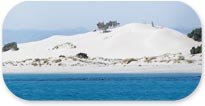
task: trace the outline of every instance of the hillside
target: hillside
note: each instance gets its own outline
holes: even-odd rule
[[[200,45],[201,43],[195,41],[189,38],[185,35],[181,33],[171,29],[165,27],[157,26],[153,27],[148,24],[132,23],[117,28],[111,29],[111,32],[107,33],[102,33],[101,31],[91,32],[76,35],[68,36],[56,35],[46,39],[38,41],[26,43],[18,44],[19,51],[11,51],[3,52],[3,61],[16,61],[20,60],[38,58],[59,57],[60,55],[73,56],[80,52],[87,53],[89,57],[96,57],[113,58],[111,59],[118,58],[138,58],[146,56],[154,56],[161,55],[167,53],[177,53],[188,54],[191,47]]]

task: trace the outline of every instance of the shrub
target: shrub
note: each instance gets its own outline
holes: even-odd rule
[[[145,57],[145,58],[144,62],[151,63],[149,62],[153,62],[151,61],[157,58],[155,57]]]
[[[191,31],[193,32],[189,33],[188,33],[187,37],[188,35],[188,37],[193,39],[193,40],[201,42],[202,38],[201,28],[197,28]]]
[[[60,59],[55,59],[57,60],[53,60],[52,62],[57,63],[63,61]]]
[[[60,44],[53,47],[52,50],[58,50],[56,49],[66,48],[73,49],[77,48],[77,46],[69,42],[65,42],[67,43]]]
[[[173,62],[176,63],[180,63],[180,60],[176,59],[174,59]]]
[[[189,64],[193,63],[193,60],[187,60],[185,61]]]
[[[47,59],[43,59],[43,64],[48,64],[49,60]]]
[[[132,58],[127,58],[129,59],[125,59],[122,61],[124,64],[128,64],[134,61],[138,61],[136,59]]]
[[[168,61],[166,60],[160,60],[159,62],[161,63],[166,62]]]
[[[63,55],[58,56],[61,58],[65,58],[65,56]]]
[[[167,63],[171,62],[170,58],[168,61],[167,59]]]
[[[191,55],[192,54],[195,54],[202,53],[202,45],[196,47],[192,47],[190,50]]]
[[[62,66],[62,63],[59,63],[58,66]]]
[[[34,61],[38,62],[42,61],[38,58],[37,57]]]
[[[185,57],[183,56],[178,56],[177,60],[185,60]]]
[[[79,53],[76,55],[78,58],[82,58],[87,59],[88,57],[86,53]]]
[[[38,64],[34,62],[32,64],[33,66],[37,66]]]
[[[3,46],[2,51],[4,52],[9,50],[13,50],[16,51],[20,49],[17,47],[17,43],[16,42],[12,42],[10,43],[9,43]]]

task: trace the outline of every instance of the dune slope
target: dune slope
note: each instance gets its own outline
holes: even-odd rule
[[[91,57],[95,57],[118,58],[127,58],[132,57],[136,58],[146,56],[154,56],[163,54],[168,53],[178,53],[180,52],[185,54],[188,53],[191,47],[200,45],[201,43],[194,41],[183,34],[174,30],[164,27],[157,26],[153,27],[148,24],[132,23],[116,28],[112,29],[107,33],[102,33],[101,31],[91,32],[71,36],[67,36],[57,35],[51,37],[43,40],[33,42],[18,44],[19,50],[17,51],[11,51],[3,52],[3,61],[10,61],[27,59],[32,58],[58,57],[60,55],[68,55],[72,56],[78,54],[76,53],[82,52],[86,53]]]

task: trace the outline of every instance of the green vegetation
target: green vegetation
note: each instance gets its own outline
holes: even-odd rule
[[[202,45],[196,47],[192,47],[190,51],[191,54],[195,54],[202,53]]]
[[[193,63],[193,60],[187,60],[185,61],[189,64]]]
[[[55,59],[57,60],[53,60],[52,62],[57,63],[61,62],[63,60],[59,59]]]
[[[38,64],[34,62],[32,62],[33,67],[34,66],[38,66]]]
[[[187,37],[188,35],[188,37],[193,39],[193,40],[201,42],[202,40],[202,33],[201,28],[197,28],[191,31],[193,32],[189,33],[188,33]]]
[[[145,57],[144,60],[144,62],[151,63],[149,62],[153,62],[151,61],[157,58],[155,57]]]
[[[131,58],[127,58],[129,59],[125,59],[122,61],[124,64],[128,64],[134,61],[137,61],[137,59]]]
[[[110,28],[114,28],[120,25],[121,24],[116,21],[110,21],[106,23],[102,22],[98,22],[97,25],[98,29],[103,31],[103,33],[108,32],[109,32],[108,29]]]
[[[73,49],[77,48],[77,46],[71,43],[67,42],[59,45],[56,45],[56,46],[51,49],[53,50],[63,48],[68,48]]]
[[[190,38],[191,38],[196,41],[201,42],[202,40],[202,33],[201,28],[197,28],[193,30],[192,31],[190,34],[189,32],[187,36]],[[196,47],[192,47],[190,50],[190,54],[195,54],[202,53],[202,45]]]
[[[3,52],[5,52],[9,50],[13,50],[16,51],[20,49],[17,47],[17,43],[16,42],[12,42],[10,43],[9,43],[5,45],[4,46],[2,49]]]
[[[43,64],[48,64],[49,63],[49,59],[43,59]]]
[[[65,58],[67,56],[62,55],[58,56],[61,58]]]
[[[178,56],[177,60],[185,60],[185,57],[183,56]]]
[[[88,59],[88,57],[86,53],[78,53],[76,56],[76,57],[81,58]]]

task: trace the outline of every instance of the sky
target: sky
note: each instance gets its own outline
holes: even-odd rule
[[[19,36],[10,34],[7,35],[8,31],[17,31],[20,33],[26,30],[33,31],[55,31],[77,29],[83,29],[83,31],[96,29],[96,23],[100,21],[106,22],[110,20],[116,20],[122,24],[120,25],[137,22],[145,23],[149,23],[154,22],[154,24],[172,28],[193,28],[200,27],[200,21],[194,10],[185,4],[180,2],[170,2],[166,1],[162,2],[156,2],[152,1],[146,2],[111,2],[107,1],[101,2],[57,2],[51,2],[47,1],[43,2],[32,1],[28,1],[20,4],[16,6],[10,11],[5,19],[3,26],[3,32],[4,30],[3,36],[9,36],[7,37],[3,37],[3,40],[10,41]],[[32,36],[29,40],[28,41],[32,40]],[[23,32],[21,36],[23,37]],[[26,42],[25,40],[21,42]],[[49,35],[45,35],[46,37]]]

